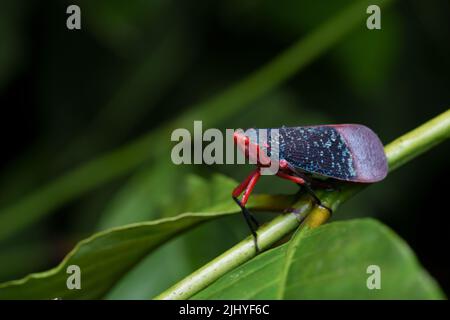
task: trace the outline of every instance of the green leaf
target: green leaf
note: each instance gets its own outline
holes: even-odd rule
[[[290,242],[267,252],[230,272],[192,298],[196,299],[440,299],[444,296],[434,281],[419,264],[408,245],[389,229],[375,220],[369,219],[359,219],[345,222],[336,222],[313,229],[305,229],[297,233]],[[381,288],[369,290],[367,286],[367,280],[372,274],[366,273],[369,265],[378,265],[381,271]]]
[[[164,204],[169,204],[174,201],[174,196],[176,184],[184,175],[183,171],[178,170],[176,175],[170,174],[170,170],[175,170],[174,165],[168,162],[161,162],[151,166],[147,166],[132,176],[120,189],[107,206],[102,214],[99,226],[100,230],[143,221],[160,218],[162,217],[161,208]],[[186,212],[192,210],[183,210],[178,212]]]
[[[227,220],[219,219],[205,224],[181,235],[149,254],[116,283],[104,298],[111,299],[147,299],[157,294],[213,258],[241,239],[236,234],[230,234],[230,226]],[[174,191],[176,181],[172,181],[172,190],[167,190],[171,203],[165,210],[165,215],[173,215],[173,211],[178,209],[178,212],[200,212],[216,203],[226,203],[230,197],[230,190],[236,186],[237,182],[222,175],[214,174],[210,180],[189,173],[186,177],[176,176],[179,184],[183,185],[183,194]],[[139,184],[132,188],[138,194],[137,198],[130,194],[134,210],[139,211],[146,211],[143,205],[144,203],[150,207],[155,206],[155,199],[149,200],[138,195],[145,193],[140,191]],[[163,183],[162,189],[158,188],[158,194],[165,193],[167,189]],[[124,218],[130,210],[116,212]],[[151,175],[147,181],[151,184],[155,177]],[[244,222],[240,219],[229,217],[237,222]],[[207,244],[215,242],[214,246]],[[125,204],[129,200],[125,198]],[[142,187],[146,188],[144,183]]]
[[[40,273],[32,274],[20,280],[7,282],[0,285],[0,299],[49,299],[58,298],[69,299],[81,298],[85,299],[102,297],[120,277],[137,263],[149,252],[179,233],[195,226],[204,221],[237,212],[236,206],[230,201],[229,205],[221,211],[198,213],[187,213],[174,217],[148,222],[138,223],[97,233],[91,237],[80,242],[56,268]],[[66,270],[68,265],[77,265],[81,268],[82,290],[68,290],[66,286],[67,275]]]
[[[229,201],[231,190],[239,183],[221,174],[213,174],[209,180],[190,173],[190,168],[179,167],[169,162],[162,162],[145,168],[136,174],[119,190],[102,215],[99,228],[101,230],[133,223],[176,215],[180,212],[200,212],[206,208],[225,201]]]
[[[179,236],[158,248],[149,254],[141,261],[124,275],[104,297],[106,299],[148,299],[155,296],[167,288],[217,256],[239,241],[244,237],[243,234],[248,235],[249,231],[243,220],[240,216],[229,216],[209,221]],[[239,231],[245,231],[235,234],[236,230],[231,229],[236,223]]]
[[[204,222],[241,211],[231,199],[230,190],[237,184],[233,180],[216,174],[209,182],[190,178],[198,182],[206,183],[209,188],[204,194],[207,200],[215,206],[200,210],[195,213],[187,213],[172,217],[146,222],[136,223],[99,232],[89,238],[79,242],[58,266],[48,271],[29,275],[25,278],[0,284],[0,299],[51,299],[55,298],[70,299],[93,299],[103,297],[116,283],[120,279],[145,257],[151,252],[177,235]],[[292,197],[256,195],[248,205],[256,209],[270,208],[274,204],[276,211],[284,208],[292,201]],[[66,270],[69,265],[78,265],[81,270],[81,290],[68,290],[66,284],[68,276]],[[148,279],[152,276],[160,276],[160,273],[149,275]],[[154,259],[150,259],[155,263],[161,263]]]

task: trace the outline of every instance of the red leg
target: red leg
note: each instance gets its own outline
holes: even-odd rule
[[[241,202],[242,205],[245,206],[251,193],[260,177],[261,175],[260,170],[259,168],[254,171],[239,185],[233,190],[232,196],[237,198],[238,197],[244,192]]]
[[[249,174],[247,178],[233,190],[232,195],[234,197],[239,197],[249,184],[251,179],[258,173],[259,173],[259,168]]]
[[[255,186],[261,175],[259,168],[258,168],[256,172],[253,175],[249,182],[247,187],[244,192],[241,202],[244,207],[247,202],[249,197]]]
[[[256,251],[259,252],[259,249],[257,243],[257,237],[256,230],[259,226],[258,222],[248,210],[245,206],[252,191],[254,187],[259,179],[261,174],[259,168],[254,171],[238,186],[234,190],[232,194],[233,198],[242,210],[243,215],[251,231],[254,238]],[[238,198],[243,191],[244,193],[241,202]],[[257,227],[252,226],[252,221],[255,226]]]
[[[305,180],[297,176],[291,175],[288,174],[280,171],[276,175],[282,178],[293,182],[301,185],[305,184]]]

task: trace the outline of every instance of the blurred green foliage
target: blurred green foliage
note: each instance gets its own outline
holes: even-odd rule
[[[417,0],[397,4],[382,10],[382,31],[369,31],[365,27],[363,11],[361,21],[346,37],[330,38],[330,49],[324,55],[314,54],[310,64],[297,73],[298,65],[287,65],[289,80],[281,85],[280,73],[268,73],[262,86],[240,82],[300,39],[305,39],[354,1],[313,2],[303,1],[185,1],[77,1],[82,11],[82,31],[69,31],[65,27],[67,1],[48,1],[36,3],[18,0],[5,2],[0,13],[0,104],[7,123],[1,130],[7,141],[4,151],[0,181],[0,228],[8,232],[28,219],[34,223],[0,241],[0,260],[9,262],[0,268],[0,280],[10,280],[54,266],[81,239],[95,231],[132,222],[171,216],[201,202],[203,193],[190,172],[207,178],[218,171],[240,180],[247,172],[247,166],[175,166],[170,163],[170,130],[181,123],[185,126],[197,118],[220,128],[259,127],[351,122],[363,123],[374,129],[385,143],[448,108],[450,36],[447,1],[441,0],[425,5]],[[429,245],[448,240],[448,224],[432,227],[421,217],[429,208],[428,197],[440,198],[447,194],[445,189],[419,188],[417,173],[426,169],[426,175],[420,175],[420,185],[432,185],[447,169],[448,143],[401,170],[344,205],[335,215],[336,219],[364,216],[378,217],[408,240],[425,266],[447,291],[450,286],[449,266]],[[187,274],[249,233],[240,218],[226,218],[225,222],[203,226],[162,248],[119,282],[110,297],[148,297],[156,292],[139,280],[142,273],[159,274],[162,267],[147,260],[173,261],[176,255],[179,267],[171,270],[170,283]],[[296,189],[289,184],[264,177],[256,191],[272,193],[291,193]],[[31,194],[36,194],[20,211],[23,215],[12,214],[5,218],[5,210],[19,206]],[[118,161],[101,162],[112,149],[122,154]],[[61,175],[74,182],[67,189],[57,181]],[[86,171],[75,171],[84,163],[92,164]],[[303,58],[294,56],[289,60],[297,63]],[[244,89],[233,90],[236,83]]]

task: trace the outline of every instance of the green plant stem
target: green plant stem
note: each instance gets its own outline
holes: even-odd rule
[[[161,294],[155,299],[167,299],[171,300],[178,299],[186,299],[203,289],[224,274],[254,257],[255,253],[254,238],[248,237],[221,255],[205,265],[177,284]],[[276,217],[269,223],[262,226],[258,231],[258,245],[261,251],[269,248],[275,243],[284,237],[288,233],[296,229],[300,222],[297,215],[285,213]],[[302,197],[298,203],[305,213],[312,209],[312,203],[309,197]]]
[[[387,146],[385,151],[388,156],[388,162],[391,171],[399,167],[405,163],[421,154],[450,137],[450,110],[447,111],[429,121],[423,125],[397,139]]]
[[[156,297],[154,299],[188,299],[206,287],[229,271],[244,263],[254,257],[256,253],[252,236],[244,240]],[[385,147],[386,154],[391,172],[417,156],[448,138],[450,134],[450,110],[447,111],[397,139]],[[267,249],[299,227],[300,223],[297,214],[281,214],[258,230],[258,245],[263,250]],[[320,206],[313,206],[308,196],[303,196],[294,206],[297,212],[301,212],[306,218],[300,227],[304,230],[316,227],[326,222],[330,215],[329,211]],[[323,203],[334,210],[342,203],[364,188],[363,185],[347,184],[337,191],[321,191],[320,196]]]
[[[366,18],[365,11],[370,1],[359,1],[330,19],[316,30],[297,42],[266,65],[217,96],[205,102],[191,107],[176,119],[147,134],[127,145],[84,164],[23,197],[11,205],[0,210],[0,241],[10,236],[72,200],[114,179],[128,174],[140,166],[162,155],[166,155],[170,149],[170,133],[176,128],[192,126],[192,120],[204,120],[204,126],[213,126],[237,113],[250,103],[267,94],[299,71],[333,46]],[[383,0],[378,3],[385,6],[392,0]]]

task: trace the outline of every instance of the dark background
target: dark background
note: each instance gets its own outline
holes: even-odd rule
[[[352,1],[254,1],[248,0],[216,1],[39,1],[1,1],[0,18],[0,92],[2,149],[0,183],[0,207],[5,208],[21,201],[23,197],[84,163],[131,142],[194,105],[219,93],[269,61],[296,41],[305,36]],[[368,31],[363,23],[340,42],[280,86],[216,124],[219,128],[266,127],[328,123],[362,123],[372,128],[385,144],[449,108],[450,5],[446,0],[426,1],[413,0],[395,3],[382,11],[382,31]],[[240,166],[195,166],[184,168],[170,166],[165,153],[160,159],[149,161],[119,177],[110,180],[49,212],[28,227],[0,242],[0,280],[10,280],[54,266],[79,240],[104,227],[180,213],[172,204],[173,197],[183,198],[185,177],[193,172],[207,179],[215,172],[222,172],[238,180],[244,177],[249,168]],[[345,204],[335,215],[335,219],[371,216],[381,220],[408,242],[423,265],[449,295],[450,290],[448,250],[450,231],[448,223],[448,172],[449,146],[447,142],[416,159]],[[249,233],[241,219],[232,217],[219,224],[213,223],[199,231],[204,243],[195,242],[196,253],[185,259],[186,268],[176,274],[188,273]],[[66,7],[73,3],[79,4],[82,14],[82,30],[72,32],[66,28]],[[290,184],[264,177],[256,191],[275,193],[296,191]],[[171,143],[166,135],[148,145],[149,150]],[[132,289],[126,295],[133,298],[149,292],[147,288]],[[207,236],[216,241],[217,246],[205,248],[204,240]],[[141,195],[138,200],[132,196],[138,187]]]

